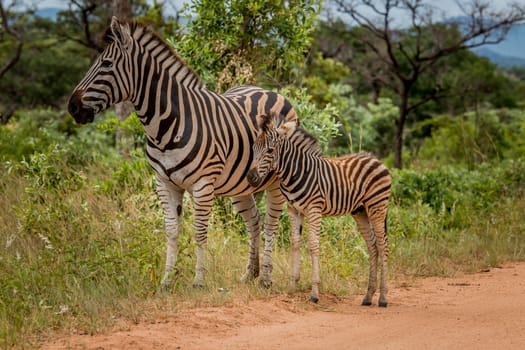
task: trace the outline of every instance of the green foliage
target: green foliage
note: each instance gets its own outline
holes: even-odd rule
[[[521,158],[516,160],[509,160],[495,164],[491,163],[483,163],[473,170],[460,167],[442,167],[422,172],[414,170],[404,170],[394,172],[393,193],[393,200],[401,207],[407,207],[414,203],[426,205],[442,217],[444,227],[468,227],[472,222],[470,217],[464,213],[472,211],[479,214],[493,212],[498,206],[502,199],[517,199],[523,194],[522,190],[525,183],[525,161]]]
[[[280,86],[294,79],[304,62],[304,55],[311,42],[311,36],[318,14],[318,0],[300,1],[265,1],[257,0],[243,1],[193,0],[186,9],[187,16],[191,19],[183,35],[171,41],[181,56],[185,58],[204,80],[210,84],[216,84],[214,88],[222,92],[232,86],[265,82]]]
[[[331,139],[339,135],[340,124],[336,121],[335,117],[338,113],[337,109],[330,104],[326,104],[323,108],[318,107],[318,105],[313,102],[312,98],[305,89],[292,89],[285,88],[278,91],[289,98],[297,113],[300,119],[301,126],[314,135],[318,140],[320,145],[324,152],[328,152],[329,143]]]
[[[349,68],[334,59],[324,58],[317,54],[311,61],[308,68],[309,75],[305,77],[303,83],[315,103],[321,108],[329,108],[339,126],[339,133],[330,135],[330,153],[341,154],[346,154],[350,152],[365,151],[372,152],[381,158],[390,155],[394,138],[395,122],[400,110],[389,98],[380,98],[374,103],[361,104],[348,80]]]
[[[109,136],[113,136],[119,132],[121,137],[128,144],[120,145],[130,148],[146,147],[146,138],[142,124],[138,118],[136,112],[132,112],[124,121],[119,120],[114,114],[113,112],[107,112],[108,117],[101,122],[96,128]]]
[[[86,54],[86,50],[67,42],[60,41],[55,38],[41,39],[42,34],[36,34],[34,41],[27,43],[19,61],[0,81],[0,113],[11,114],[20,108],[48,106],[62,109],[70,92],[83,75],[88,67],[90,59]]]
[[[7,125],[0,126],[0,161],[7,160],[23,160],[36,153],[42,153],[46,154],[59,148],[64,161],[68,164],[84,164],[88,161],[106,154],[107,148],[112,143],[112,139],[100,133],[96,133],[93,126],[80,128],[69,115],[49,109],[42,110],[38,109],[30,111],[20,110]],[[100,120],[105,119],[101,116]]]
[[[416,128],[431,128],[431,137],[424,139],[417,155],[420,162],[433,164],[435,166],[441,166],[447,164],[463,164],[471,168],[482,162],[507,158],[516,158],[525,156],[525,113],[520,110],[503,110],[483,109],[476,112],[468,112],[456,117],[437,117],[418,124]]]

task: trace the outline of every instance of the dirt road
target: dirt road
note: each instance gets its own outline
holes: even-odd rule
[[[307,303],[308,295],[280,296],[273,299],[234,303],[225,307],[214,307],[184,310],[173,318],[150,324],[128,325],[126,329],[95,336],[74,336],[45,345],[43,349],[156,349],[206,350],[275,349],[301,350],[312,349],[448,349],[525,349],[525,263],[512,263],[486,272],[449,279],[433,278],[418,279],[409,287],[398,286],[391,288],[388,308],[364,307],[359,305],[361,295],[340,299],[322,294],[319,306]]]

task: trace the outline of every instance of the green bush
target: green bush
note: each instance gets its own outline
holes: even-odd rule
[[[89,162],[103,157],[114,151],[111,146],[114,142],[114,136],[105,135],[96,131],[96,124],[80,128],[69,115],[49,109],[41,110],[19,111],[10,121],[7,125],[0,126],[0,161],[12,161],[25,159],[34,154],[46,154],[56,149],[60,149],[62,160],[70,165],[84,165]],[[105,116],[100,116],[97,120],[103,121]]]
[[[458,164],[473,168],[480,163],[507,159],[525,157],[525,113],[521,110],[509,110],[505,109],[493,110],[482,110],[474,112],[468,112],[456,117],[439,116],[419,123],[414,130],[426,128],[431,130],[431,137],[424,139],[417,153],[418,163],[430,167]]]
[[[508,160],[498,163],[483,163],[473,170],[462,167],[454,167],[450,166],[437,169],[419,171],[408,169],[393,171],[393,199],[396,204],[402,207],[406,207],[418,202],[427,205],[437,213],[442,211],[450,221],[449,224],[462,226],[469,224],[469,218],[464,216],[463,210],[467,209],[480,213],[493,211],[503,198],[516,198],[521,195],[525,179],[525,162],[522,158],[515,160]]]

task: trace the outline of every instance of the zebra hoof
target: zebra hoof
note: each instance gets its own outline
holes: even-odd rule
[[[259,286],[265,289],[267,289],[271,288],[272,284],[272,281],[268,279],[260,279],[259,282]]]
[[[171,288],[170,286],[161,284],[157,289],[157,294],[165,294],[169,292]]]
[[[163,278],[163,279],[158,287],[157,292],[160,293],[165,293],[169,292],[172,288],[174,284],[174,280],[170,278]]]
[[[372,302],[368,300],[363,300],[361,304],[363,306],[371,306],[372,304]]]
[[[310,296],[310,301],[311,301],[316,304],[318,303],[319,299],[317,296],[313,295]]]
[[[389,304],[385,301],[380,301],[378,304],[379,307],[387,307],[387,304]]]
[[[251,273],[245,273],[240,279],[240,283],[248,283],[252,282],[255,278],[254,277]]]
[[[196,289],[204,289],[204,283],[202,282],[193,282],[192,285],[193,288]]]

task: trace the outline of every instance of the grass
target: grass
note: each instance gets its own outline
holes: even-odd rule
[[[232,211],[228,201],[218,201],[211,218],[208,243],[208,275],[206,288],[198,291],[191,287],[195,262],[192,234],[192,212],[189,197],[185,199],[179,246],[178,271],[173,289],[168,294],[158,294],[157,290],[163,270],[165,246],[162,211],[154,192],[153,175],[141,154],[132,155],[131,159],[70,166],[59,149],[47,154],[0,166],[0,293],[0,348],[33,347],[42,341],[57,334],[80,333],[95,334],[123,319],[135,321],[166,316],[180,308],[208,305],[223,305],[234,301],[267,298],[286,292],[290,270],[288,221],[284,213],[274,252],[273,286],[269,291],[258,288],[256,284],[242,284],[238,282],[245,268],[248,246],[243,223]],[[458,271],[470,272],[511,260],[525,260],[525,203],[521,178],[508,176],[523,169],[514,169],[515,165],[474,173],[479,179],[464,179],[471,173],[418,175],[411,172],[395,173],[396,184],[389,214],[390,276],[455,275]],[[364,293],[367,281],[368,257],[365,245],[350,216],[324,219],[321,246],[321,293],[340,295]],[[303,243],[300,291],[310,290],[310,257]],[[442,177],[456,179],[438,192],[435,187]],[[483,187],[483,176],[495,177],[500,176]],[[478,195],[478,190],[491,192]]]

